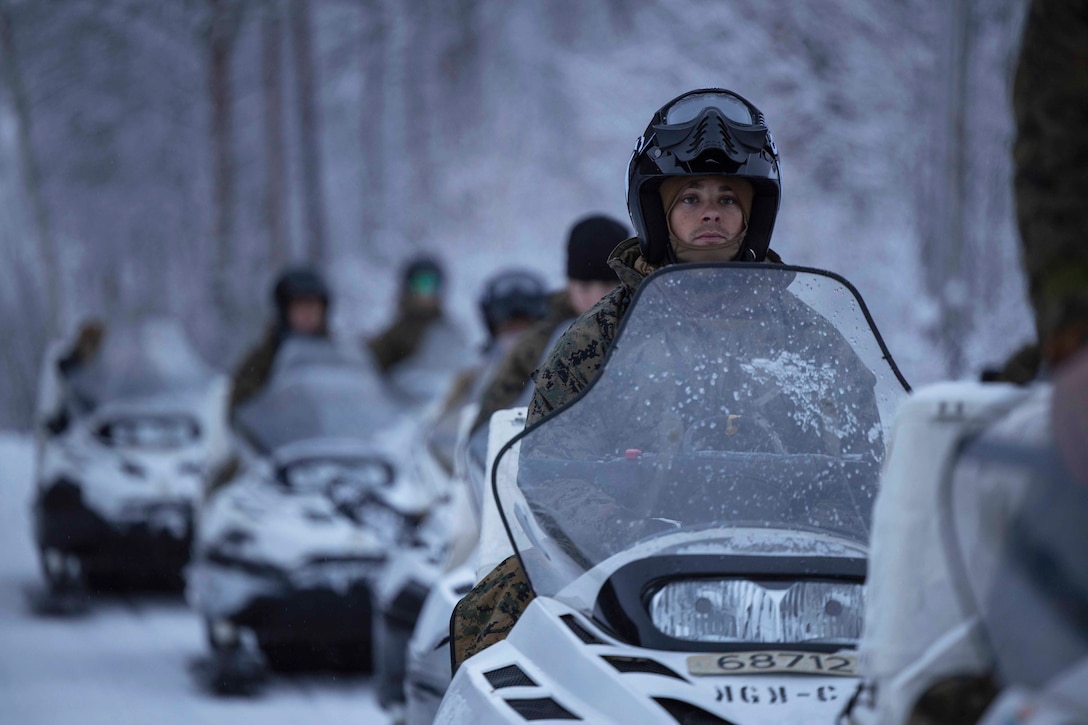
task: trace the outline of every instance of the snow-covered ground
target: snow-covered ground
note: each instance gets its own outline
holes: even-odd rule
[[[248,698],[213,698],[199,689],[188,672],[190,664],[206,652],[198,620],[180,598],[118,597],[95,601],[88,615],[69,619],[41,618],[28,611],[24,590],[40,582],[30,528],[29,504],[31,491],[33,448],[28,437],[3,432],[0,436],[0,721],[8,724],[75,723],[86,724],[167,723],[377,723],[386,722],[368,678],[325,675],[274,679],[262,694]]]

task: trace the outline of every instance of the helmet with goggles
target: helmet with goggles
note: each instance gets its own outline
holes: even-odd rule
[[[440,297],[444,286],[445,275],[442,267],[438,261],[428,256],[420,256],[409,261],[402,272],[402,294],[412,298],[429,299]]]
[[[532,271],[513,269],[500,272],[489,279],[479,301],[479,307],[490,335],[493,339],[502,325],[517,320],[532,322],[543,319],[548,314],[548,296],[543,279]]]
[[[762,262],[768,249],[780,198],[779,158],[773,138],[762,113],[742,96],[724,89],[699,89],[680,95],[658,110],[637,142],[629,164],[627,179],[627,202],[634,230],[640,241],[641,255],[652,264],[659,265],[677,261],[669,239],[668,221],[659,192],[662,183],[667,177],[719,175],[746,179],[753,186],[754,194],[745,236],[737,260]]]

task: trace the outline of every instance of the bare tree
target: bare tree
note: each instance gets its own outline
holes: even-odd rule
[[[10,14],[6,3],[0,1],[0,56],[5,80],[10,90],[17,121],[18,146],[25,188],[33,213],[41,259],[45,295],[47,336],[52,338],[59,334],[61,329],[61,315],[60,276],[57,250],[48,207],[42,185],[38,159],[33,145],[31,109],[21,73],[10,20]]]
[[[413,80],[402,83],[403,105],[406,115],[404,122],[407,146],[405,155],[409,172],[405,180],[413,194],[418,194],[423,198],[431,198],[434,192],[433,179],[435,135],[432,90],[436,84],[433,77],[435,64],[433,58],[436,39],[434,18],[435,10],[429,0],[420,0],[413,5],[406,40],[401,49],[406,77]],[[423,238],[429,220],[416,216],[407,220],[409,239],[415,241]]]
[[[313,55],[313,37],[310,0],[290,0],[290,18],[295,60],[295,74],[299,112],[299,130],[302,167],[302,192],[308,255],[312,262],[322,264],[328,256],[324,205],[323,178],[320,151],[320,124],[317,105],[317,80]]]
[[[940,51],[937,91],[931,98],[930,106],[934,127],[929,135],[932,151],[922,164],[919,206],[924,212],[919,215],[925,283],[932,299],[937,303],[940,313],[930,332],[936,347],[944,351],[948,373],[954,376],[965,374],[968,362],[965,346],[972,328],[972,285],[967,266],[970,240],[966,223],[968,134],[966,121],[969,93],[967,80],[971,37],[971,0],[953,0],[942,7]]]
[[[371,246],[378,232],[382,211],[384,167],[383,121],[385,110],[383,85],[386,72],[386,51],[385,46],[388,30],[388,20],[384,11],[382,0],[367,0],[362,6],[365,30],[361,52],[362,65],[360,76],[362,83],[360,123],[362,161],[360,165],[362,198],[361,235],[365,247]]]
[[[270,2],[262,22],[261,75],[264,109],[265,153],[266,161],[264,205],[264,214],[269,240],[269,255],[272,268],[277,270],[287,263],[290,255],[286,219],[285,169],[283,117],[283,66],[282,43],[283,26],[280,5],[276,2]]]
[[[235,160],[233,142],[233,92],[231,74],[233,51],[241,16],[241,5],[233,0],[207,0],[210,12],[207,49],[208,53],[207,79],[211,110],[210,128],[213,166],[213,197],[214,219],[213,230],[216,264],[213,277],[213,297],[221,312],[230,317],[234,309],[234,297],[231,293],[234,234],[236,209]]]

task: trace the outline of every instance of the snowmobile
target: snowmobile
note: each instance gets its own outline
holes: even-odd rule
[[[938,383],[919,390],[901,407],[874,511],[870,561],[873,570],[867,585],[869,605],[859,649],[865,663],[864,684],[844,713],[841,723],[895,725],[912,721],[928,709],[930,719],[950,718],[949,704],[977,711],[960,717],[986,723],[1085,723],[1088,706],[1083,618],[1070,614],[1078,610],[1077,573],[1066,562],[1081,558],[1076,533],[1081,527],[1085,505],[1071,468],[1055,440],[1078,427],[1066,417],[1076,408],[1077,391],[1060,377],[1026,386],[962,381]],[[1047,536],[1064,535],[1065,552]]]
[[[513,553],[500,521],[491,490],[483,487],[486,466],[470,449],[476,442],[470,434],[469,425],[476,419],[477,405],[468,405],[464,413],[457,453],[457,472],[453,489],[453,519],[462,526],[451,538],[442,571],[429,589],[407,646],[407,661],[404,686],[406,697],[405,722],[409,725],[427,725],[433,721],[452,676],[450,649],[450,618],[457,603],[484,573]],[[497,411],[484,433],[487,460],[493,461],[497,451],[524,428],[526,408]]]
[[[267,388],[235,411],[234,424],[239,443],[239,473],[210,497],[199,517],[187,592],[190,603],[203,617],[212,654],[211,685],[217,690],[250,689],[261,681],[264,664],[280,669],[331,663],[369,670],[373,643],[372,598],[392,550],[412,545],[430,502],[405,480],[403,452],[411,435],[411,424],[384,392],[380,378],[365,360],[322,340],[290,339],[282,346]]]
[[[503,448],[490,472],[493,493],[506,532],[535,595],[506,638],[460,663],[435,719],[437,723],[508,722],[542,719],[578,719],[590,722],[832,723],[857,687],[856,644],[861,633],[870,515],[893,412],[908,390],[853,286],[831,272],[781,265],[729,263],[667,266],[642,282],[595,381],[573,402],[526,429]]]
[[[1024,397],[1024,389],[1012,385],[968,382],[942,383],[922,388],[901,406],[893,433],[895,445],[886,462],[881,493],[873,510],[874,528],[871,556],[874,571],[868,582],[869,605],[864,634],[858,647],[866,660],[865,683],[847,709],[845,723],[904,723],[922,692],[945,676],[985,668],[985,650],[977,619],[965,612],[954,589],[940,582],[961,576],[951,571],[950,557],[943,544],[940,518],[934,514],[942,509],[940,488],[963,437],[1002,414]],[[917,579],[919,572],[926,572],[918,587],[908,595],[899,582]]]
[[[37,603],[48,611],[82,599],[84,591],[102,586],[182,586],[182,570],[190,555],[193,508],[210,476],[226,456],[225,410],[227,380],[200,360],[176,320],[158,318],[116,325],[105,334],[94,356],[76,365],[65,365],[66,345],[57,343],[48,350],[39,390],[35,488],[32,506],[35,538],[48,591]]]
[[[470,454],[471,425],[475,420],[479,405],[469,401],[455,411],[446,411],[445,420],[432,415],[425,420],[414,458],[419,477],[441,492],[440,503],[432,512],[428,534],[420,537],[423,546],[415,550],[403,550],[390,564],[389,588],[381,599],[386,603],[397,603],[396,610],[414,616],[388,622],[385,632],[397,632],[397,653],[385,653],[386,662],[397,656],[399,668],[387,674],[398,679],[395,683],[387,683],[378,695],[404,702],[406,723],[430,723],[451,676],[449,665],[448,622],[455,603],[474,582],[474,571],[468,562],[474,561],[479,536],[480,496],[484,474],[482,463],[478,466]],[[476,400],[479,390],[467,392],[465,400]],[[491,372],[485,367],[477,382],[488,377]],[[452,434],[443,427],[456,429]]]

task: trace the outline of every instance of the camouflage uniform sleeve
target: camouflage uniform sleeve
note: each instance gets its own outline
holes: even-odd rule
[[[480,411],[472,427],[474,431],[488,422],[493,413],[511,406],[530,382],[532,373],[546,351],[545,347],[551,338],[556,323],[549,322],[536,325],[521,336],[512,348],[499,363],[492,378],[488,383],[480,399]]]
[[[628,301],[626,290],[621,286],[611,292],[574,322],[558,341],[545,362],[533,375],[536,386],[527,417],[527,427],[574,399],[596,375],[615,336],[616,328]]]
[[[536,387],[527,425],[568,402],[580,393],[595,376],[614,337],[617,324],[628,302],[626,292],[619,287],[575,321],[559,340],[544,364],[535,374]],[[470,656],[505,638],[534,596],[518,557],[512,556],[501,563],[470,591],[456,606],[451,622],[451,655],[454,668]]]
[[[255,395],[265,386],[271,373],[278,346],[274,329],[270,330],[263,341],[245,357],[236,370],[233,377],[229,405],[231,411]]]
[[[534,596],[517,555],[505,559],[456,604],[451,621],[451,664],[454,671],[467,659],[487,647],[505,638]]]
[[[386,372],[391,368],[414,354],[429,326],[437,320],[438,316],[427,316],[419,314],[401,313],[387,329],[366,342],[382,372]]]

